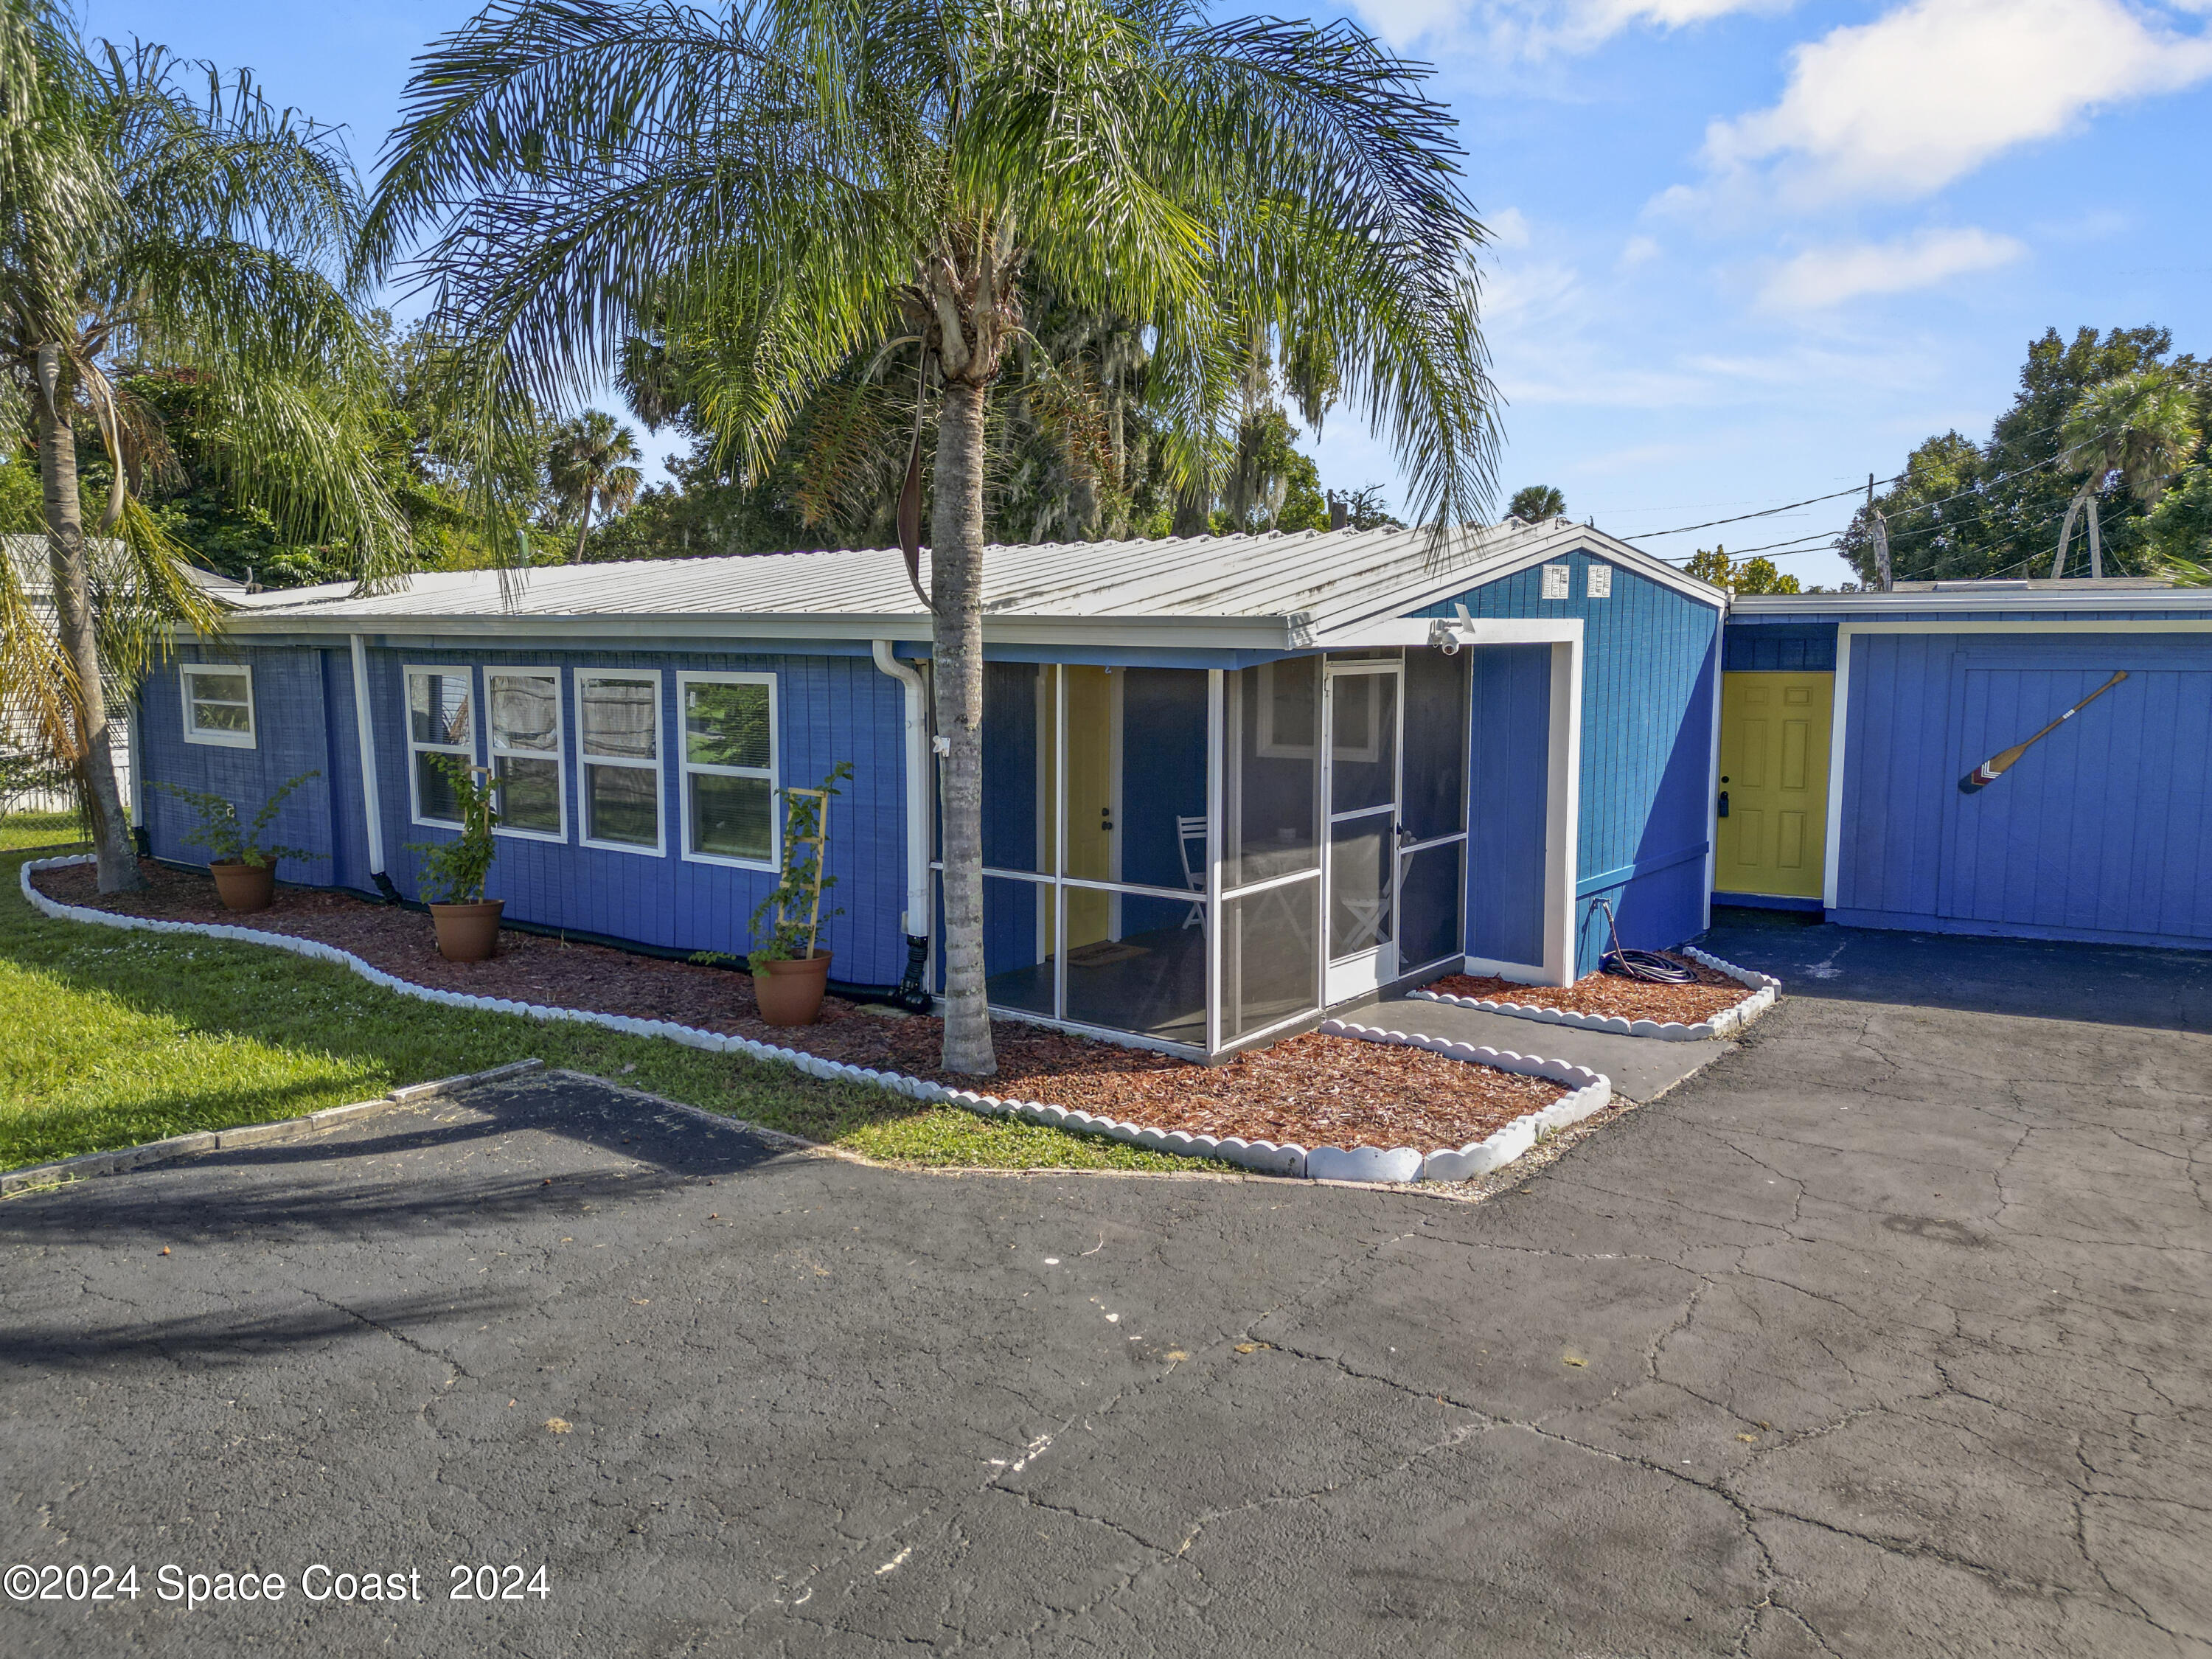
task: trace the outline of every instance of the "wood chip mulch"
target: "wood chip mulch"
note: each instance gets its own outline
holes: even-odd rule
[[[1170,1131],[1306,1146],[1408,1146],[1425,1152],[1465,1146],[1563,1097],[1559,1085],[1427,1052],[1314,1034],[1294,1036],[1213,1067],[1010,1020],[993,1022],[998,1075],[983,1079],[938,1068],[941,1022],[827,999],[816,1025],[775,1028],[760,1020],[745,973],[506,930],[497,956],[482,963],[452,963],[437,953],[427,915],[323,890],[278,884],[270,908],[245,915],[223,908],[208,877],[146,861],[143,866],[150,886],[140,894],[99,896],[89,865],[40,872],[33,878],[40,890],[59,902],[151,918],[231,924],[333,944],[392,975],[434,988],[665,1020],[800,1050],[854,1066],[894,1071],[996,1097],[1055,1104]]]
[[[1452,974],[1425,988],[1442,994],[1607,1017],[1695,1024],[1734,1006],[1755,994],[1752,988],[1721,972],[1673,951],[1660,953],[1694,973],[1697,983],[1687,985],[1652,984],[1597,970],[1565,988],[1528,985],[1494,977]]]

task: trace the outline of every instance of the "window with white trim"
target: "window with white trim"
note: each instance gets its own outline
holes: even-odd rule
[[[775,678],[771,674],[679,673],[678,702],[683,729],[684,854],[689,860],[771,869],[775,866],[777,842]]]
[[[475,763],[472,670],[464,667],[410,666],[405,669],[408,703],[410,795],[413,820],[419,823],[460,828],[460,810],[445,764],[451,759],[466,766]]]
[[[250,667],[243,665],[196,664],[179,665],[185,739],[189,743],[250,749],[257,746]]]
[[[497,833],[548,840],[566,840],[563,739],[559,670],[548,668],[486,669],[490,763],[498,817]]]
[[[575,676],[579,726],[580,810],[584,845],[656,854],[663,851],[659,738],[660,675],[653,670],[578,672]]]

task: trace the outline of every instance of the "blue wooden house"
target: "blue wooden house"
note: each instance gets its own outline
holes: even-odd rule
[[[1294,1030],[1378,988],[1460,968],[1561,984],[1595,967],[1608,900],[1626,944],[1671,946],[1704,927],[1711,882],[1723,594],[1595,530],[1559,520],[1467,532],[1437,550],[1422,532],[1350,532],[992,548],[986,556],[985,830],[987,964],[994,1005],[1010,1013],[1212,1055]],[[278,838],[321,855],[282,866],[283,879],[416,897],[417,846],[455,833],[441,756],[490,767],[504,814],[489,889],[514,923],[670,951],[745,952],[748,916],[774,880],[782,787],[813,785],[842,761],[854,770],[830,814],[835,981],[870,989],[927,982],[935,925],[929,630],[896,551],[860,551],[544,568],[505,591],[495,573],[428,574],[380,598],[317,588],[240,598],[228,640],[186,644],[143,692],[143,775],[254,804],[293,775],[320,772],[289,805]],[[190,861],[178,802],[138,794],[155,854]]]
[[[1894,592],[1738,599],[1726,626],[1717,879],[1722,902],[1815,909],[1849,926],[2203,949],[2212,941],[2212,592],[2141,579],[1901,583]],[[2059,724],[1986,787],[1960,787],[1975,769],[2057,720]]]

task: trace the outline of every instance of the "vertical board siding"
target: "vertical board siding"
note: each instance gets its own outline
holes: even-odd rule
[[[1839,919],[1877,925],[2179,944],[2212,939],[2212,888],[2200,874],[2212,860],[2212,652],[2200,638],[2156,635],[1874,635],[1853,639],[1835,912]],[[2034,732],[2123,667],[2132,677],[2034,747],[1996,782],[1970,796],[1956,787],[1965,772]]]
[[[1545,877],[1552,647],[1547,645],[1470,647],[1472,695],[1467,954],[1493,960],[1540,967],[1545,957]]]
[[[1748,623],[1732,620],[1724,630],[1725,672],[1832,672],[1835,669],[1838,634],[1837,623]]]
[[[198,822],[193,808],[153,785],[164,782],[222,795],[236,807],[242,824],[250,823],[270,794],[289,779],[309,770],[321,774],[294,791],[265,836],[271,842],[301,848],[320,856],[279,860],[276,874],[284,882],[332,885],[335,854],[341,849],[332,833],[333,768],[325,720],[325,681],[319,653],[311,650],[245,647],[216,652],[187,646],[150,676],[141,690],[142,779],[146,787],[141,816],[155,856],[183,863],[206,865],[209,853],[184,841]],[[252,750],[188,743],[184,738],[180,663],[241,663],[252,669],[256,743]]]
[[[751,913],[775,883],[773,874],[682,860],[680,733],[675,675],[678,670],[769,672],[777,676],[779,783],[813,787],[840,761],[850,761],[854,775],[830,805],[828,910],[842,910],[823,930],[840,981],[884,984],[898,978],[906,957],[898,921],[904,901],[902,708],[900,686],[865,657],[788,656],[744,653],[488,651],[459,646],[438,649],[372,647],[368,664],[388,874],[403,895],[416,897],[421,845],[452,839],[452,832],[412,822],[403,668],[410,662],[475,669],[477,758],[487,753],[481,670],[488,666],[562,668],[567,839],[558,843],[501,836],[487,892],[505,900],[514,920],[677,950],[744,953]],[[145,777],[228,794],[247,817],[283,779],[313,768],[325,775],[298,792],[278,821],[275,838],[326,855],[279,866],[286,882],[370,888],[349,657],[345,649],[267,646],[237,653],[252,665],[259,747],[248,750],[185,744],[175,667],[156,673],[145,689]],[[582,847],[574,670],[628,667],[661,671],[665,856]],[[205,861],[181,841],[192,819],[179,802],[149,790],[147,819],[156,854],[184,861]]]
[[[1623,945],[1644,948],[1673,946],[1698,933],[1703,926],[1705,858],[1711,837],[1711,746],[1713,701],[1718,695],[1720,613],[1717,608],[1614,563],[1610,599],[1588,599],[1588,567],[1611,562],[1578,550],[1548,561],[1570,565],[1570,599],[1547,600],[1540,598],[1541,567],[1532,567],[1424,609],[1418,615],[1450,617],[1460,603],[1475,617],[1583,617],[1584,623],[1583,698],[1577,855],[1577,884],[1606,872],[1632,872],[1582,893],[1577,901],[1577,972],[1589,971],[1604,949],[1604,924],[1594,900],[1606,896],[1618,911]],[[1479,719],[1474,740],[1479,757],[1486,738]],[[1473,802],[1478,824],[1486,808],[1479,793]],[[1474,647],[1478,661],[1500,647]]]

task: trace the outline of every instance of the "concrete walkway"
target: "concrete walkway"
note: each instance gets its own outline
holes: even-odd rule
[[[1787,975],[1824,960],[1846,969],[1758,1024],[1740,1048],[1486,1203],[1255,1179],[909,1174],[786,1152],[605,1086],[551,1079],[365,1120],[316,1145],[251,1148],[0,1203],[0,1564],[137,1563],[147,1593],[113,1603],[0,1602],[0,1650],[13,1655],[285,1654],[1266,1656],[2212,1656],[2212,1229],[2204,1184],[2212,1071],[2197,959],[1875,940],[1828,930],[1717,940],[1721,954]],[[184,1607],[152,1593],[160,1566],[284,1573],[286,1600]],[[421,1575],[422,1602],[313,1601],[301,1574],[325,1569]],[[515,1563],[548,1590],[488,1603],[447,1601],[455,1565]]]
[[[1616,1095],[1638,1102],[1651,1100],[1735,1048],[1729,1041],[1670,1042],[1540,1022],[1398,995],[1378,999],[1338,1013],[1346,1020],[1566,1061],[1592,1069],[1612,1079]]]

